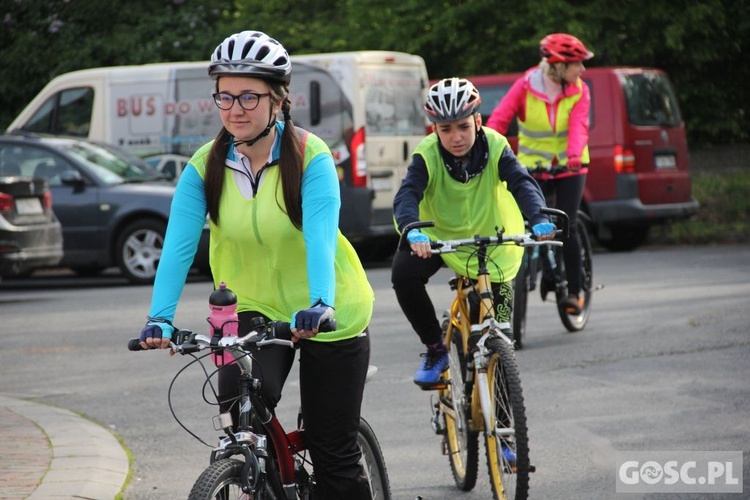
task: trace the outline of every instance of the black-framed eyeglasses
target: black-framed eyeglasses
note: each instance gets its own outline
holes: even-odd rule
[[[270,96],[270,93],[255,93],[247,92],[236,96],[225,92],[213,93],[214,102],[219,109],[226,110],[230,110],[236,99],[239,103],[240,107],[247,111],[251,111],[258,107],[261,97]]]

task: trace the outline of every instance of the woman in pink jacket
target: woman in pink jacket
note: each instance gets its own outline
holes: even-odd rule
[[[548,199],[548,204],[566,212],[570,218],[571,237],[564,246],[564,257],[568,280],[569,294],[564,303],[570,313],[580,314],[582,303],[580,296],[581,284],[580,244],[577,235],[577,213],[582,198],[589,162],[588,141],[590,98],[589,88],[580,77],[585,69],[583,62],[594,56],[580,40],[569,34],[557,33],[546,36],[540,43],[541,63],[528,70],[511,88],[489,118],[487,126],[505,135],[511,121],[517,117],[519,125],[518,159],[538,180]],[[556,200],[549,199],[554,193]]]

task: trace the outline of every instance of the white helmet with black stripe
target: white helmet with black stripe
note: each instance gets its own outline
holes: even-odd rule
[[[433,123],[449,122],[459,120],[472,115],[479,109],[481,98],[475,86],[467,79],[454,77],[441,80],[430,87],[424,107],[428,119]]]
[[[291,75],[291,63],[290,58],[286,50],[278,41],[259,31],[244,31],[227,37],[212,53],[209,69],[209,76],[215,79],[221,76],[245,76],[277,81],[289,84]]]

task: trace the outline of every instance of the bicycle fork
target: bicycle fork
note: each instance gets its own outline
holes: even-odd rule
[[[473,353],[476,380],[475,387],[479,397],[481,414],[481,419],[484,424],[484,430],[485,436],[494,436],[506,438],[515,434],[514,428],[497,427],[496,422],[496,418],[490,394],[490,390],[487,371],[490,352],[486,345],[486,341],[492,336],[488,333],[483,334],[478,342],[476,348]],[[512,346],[512,341],[498,329],[495,334],[505,342]],[[480,415],[473,415],[473,420],[479,419]]]

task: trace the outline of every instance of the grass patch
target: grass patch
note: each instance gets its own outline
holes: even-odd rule
[[[703,169],[691,172],[693,194],[700,203],[699,213],[690,219],[659,227],[652,228],[653,237],[661,243],[688,244],[733,243],[750,243],[750,169],[739,168],[715,169]]]

